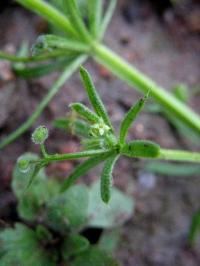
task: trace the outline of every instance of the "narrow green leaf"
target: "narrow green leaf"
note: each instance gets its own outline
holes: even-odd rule
[[[64,60],[60,60],[56,62],[50,62],[47,64],[42,64],[37,66],[31,67],[30,67],[26,65],[21,65],[20,67],[14,68],[14,71],[17,75],[27,79],[32,78],[36,78],[44,76],[53,72],[61,69],[66,65],[68,64],[68,61]]]
[[[115,154],[106,160],[101,176],[101,197],[104,202],[107,203],[109,202],[111,195],[111,190],[113,182],[113,179],[112,174],[113,168],[116,162],[119,157],[120,156]]]
[[[85,41],[90,43],[91,41],[91,37],[85,25],[78,8],[76,3],[75,0],[66,0],[62,2],[64,6],[68,11],[68,13],[71,19],[71,21],[74,27],[79,34],[80,40]]]
[[[121,123],[120,127],[119,140],[120,144],[121,144],[125,143],[125,139],[128,133],[128,130],[133,122],[136,118],[142,109],[147,98],[147,96],[145,96],[145,97],[139,100],[136,104],[132,106],[126,114],[122,122]]]
[[[198,165],[181,164],[175,163],[177,164],[166,162],[152,162],[145,164],[145,170],[158,174],[170,176],[177,176],[184,177],[189,176],[199,175],[200,171],[200,166]]]
[[[71,256],[76,256],[87,249],[89,247],[89,243],[88,239],[80,235],[70,235],[66,237],[62,246],[62,255],[63,259],[67,259]]]
[[[88,121],[92,123],[98,123],[100,118],[100,117],[93,112],[87,107],[84,105],[80,103],[73,103],[69,105],[70,108],[76,112],[83,118],[84,118]]]
[[[33,46],[32,48],[32,52],[33,56],[37,56],[43,53],[47,53],[51,52],[55,50],[61,50],[81,52],[85,52],[88,50],[88,46],[81,43],[77,41],[72,40],[61,37],[52,34],[48,34],[46,35],[42,35],[37,38],[36,42]]]
[[[99,38],[101,39],[104,35],[106,30],[113,15],[117,2],[117,0],[110,0],[110,2],[108,6],[102,22],[101,26],[99,30]]]
[[[84,175],[91,169],[102,162],[103,161],[113,154],[113,152],[108,152],[91,158],[78,165],[68,177],[63,183],[61,187],[61,192],[65,191],[66,190],[80,177]]]
[[[188,240],[191,246],[195,244],[194,243],[198,233],[200,232],[200,210],[196,211],[198,212],[194,212],[196,213],[193,215],[190,227],[188,236]]]
[[[154,158],[158,156],[160,151],[160,146],[157,144],[151,141],[144,140],[134,140],[136,141],[132,141],[127,144],[124,144],[124,145],[121,149],[120,153],[129,157],[139,157]]]
[[[80,73],[87,93],[90,101],[94,109],[98,116],[102,117],[102,118],[107,125],[112,129],[114,129],[113,128],[108,115],[105,107],[96,90],[92,80],[88,72],[85,68],[81,67],[80,69]]]
[[[104,251],[101,250],[96,247],[90,247],[89,249],[82,253],[78,256],[71,262],[70,261],[69,266],[120,266],[120,264],[110,255]]]
[[[60,129],[68,131],[72,134],[73,134],[79,137],[84,137],[88,138],[89,137],[89,133],[90,127],[87,123],[81,120],[77,119],[74,120],[73,118],[58,118],[60,119],[56,119],[53,123],[53,126]]]
[[[31,185],[39,172],[43,167],[40,163],[33,165],[33,171],[31,175],[30,176],[28,184],[26,189],[28,190]]]
[[[97,37],[99,34],[101,24],[102,20],[103,2],[102,0],[93,0],[91,1],[87,1],[88,9],[89,16],[88,14],[89,20],[89,25],[90,31],[94,37]]]

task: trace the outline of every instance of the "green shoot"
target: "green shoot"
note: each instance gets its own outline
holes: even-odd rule
[[[142,109],[147,98],[147,96],[139,100],[136,104],[132,106],[125,116],[120,126],[120,130],[119,139],[121,144],[124,144],[126,136],[127,136],[128,130],[133,122],[136,118],[139,113]]]
[[[97,92],[94,85],[92,80],[87,70],[82,67],[81,66],[80,72],[84,85],[90,101],[92,105],[98,116],[102,117],[102,118],[107,125],[112,129],[112,125],[108,116],[106,109]]]
[[[98,123],[100,119],[100,117],[98,116],[87,107],[84,105],[80,103],[73,103],[68,106],[73,110],[79,115],[87,121],[93,123]]]
[[[120,127],[121,133],[119,138],[117,138],[103,119],[103,115],[110,122],[101,99],[100,98],[87,71],[83,68],[80,69],[83,77],[83,82],[87,93],[96,113],[92,112],[90,109],[79,103],[72,104],[73,113],[75,112],[88,121],[89,133],[83,141],[85,144],[86,148],[81,151],[75,153],[59,154],[48,154],[44,146],[44,142],[48,136],[48,130],[43,126],[36,129],[32,136],[33,141],[40,146],[42,158],[28,162],[27,161],[19,160],[19,167],[22,171],[26,170],[30,179],[29,184],[30,185],[34,179],[35,176],[41,168],[51,163],[60,161],[77,159],[82,158],[88,158],[87,160],[78,165],[65,181],[63,183],[61,190],[63,192],[69,188],[80,176],[85,174],[92,168],[105,160],[105,162],[101,177],[101,197],[104,202],[108,203],[111,197],[112,177],[112,173],[115,162],[122,155],[134,158],[159,159],[178,161],[183,161],[200,163],[200,153],[176,150],[171,150],[163,149],[157,144],[151,141],[145,140],[134,140],[126,143],[126,137],[130,126],[132,122],[140,112],[144,103],[145,98],[140,101],[130,109],[130,111],[126,114]],[[34,170],[30,178],[29,166],[34,166]],[[66,126],[71,122],[67,121],[68,122]]]
[[[113,184],[113,180],[112,173],[114,166],[119,156],[118,155],[114,155],[107,159],[104,165],[104,167],[102,171],[101,180],[101,197],[104,202],[107,203],[109,202],[111,195],[111,189]]]

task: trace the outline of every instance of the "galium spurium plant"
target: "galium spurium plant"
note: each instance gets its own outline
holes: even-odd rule
[[[200,153],[177,150],[162,149],[158,144],[147,140],[132,140],[127,142],[127,138],[128,130],[142,109],[150,92],[143,98],[139,100],[136,104],[132,106],[123,119],[120,126],[119,132],[119,136],[116,134],[104,105],[99,95],[87,70],[81,67],[80,72],[84,86],[93,109],[92,110],[80,103],[74,103],[70,104],[70,109],[86,122],[82,124],[82,132],[84,127],[85,127],[84,133],[86,137],[83,141],[84,149],[80,152],[64,154],[49,154],[46,149],[44,143],[48,136],[48,131],[46,127],[42,126],[39,127],[33,132],[32,137],[33,142],[40,145],[41,149],[42,158],[35,160],[28,160],[20,157],[18,161],[18,165],[22,172],[27,171],[28,174],[31,170],[33,172],[29,178],[29,187],[39,170],[51,163],[58,161],[70,160],[80,158],[88,158],[74,169],[74,170],[64,182],[61,187],[61,191],[65,191],[81,176],[90,170],[90,169],[104,161],[104,165],[101,176],[101,198],[105,203],[109,203],[111,197],[112,181],[113,180],[112,175],[113,168],[118,158],[122,155],[135,158],[161,159],[166,160],[184,161],[200,163]]]
[[[15,72],[23,77],[28,78],[44,75],[56,70],[64,69],[61,75],[52,87],[29,119],[13,133],[0,142],[0,149],[16,139],[32,125],[53,97],[59,90],[65,82],[80,65],[84,63],[90,55],[96,61],[104,66],[117,76],[133,87],[145,94],[151,89],[151,95],[169,114],[177,119],[184,125],[189,128],[199,136],[200,134],[200,117],[195,113],[185,104],[158,85],[153,81],[121,58],[110,49],[102,43],[103,38],[108,25],[111,18],[117,1],[113,0],[105,1],[101,0],[95,0],[91,1],[87,0],[62,0],[56,1],[52,0],[48,2],[41,0],[15,0],[23,6],[39,15],[49,22],[61,35],[48,34],[39,36],[34,46],[33,46],[31,55],[27,57],[27,47],[23,46],[18,56],[2,53],[0,53],[0,59],[9,60],[15,63],[13,67]],[[104,13],[104,5],[106,1],[107,8]]]

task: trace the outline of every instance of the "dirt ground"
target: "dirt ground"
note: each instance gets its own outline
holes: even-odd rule
[[[157,176],[146,173],[137,167],[138,161],[121,158],[114,172],[115,185],[135,199],[135,214],[121,229],[122,239],[116,252],[116,256],[124,266],[200,266],[200,240],[193,249],[187,248],[187,235],[192,215],[200,206],[200,195],[199,191],[200,183],[200,176],[183,178]],[[200,84],[200,62],[199,58],[200,48],[199,42],[200,24],[199,16],[200,10],[197,1],[186,1],[185,5],[172,6],[169,1],[163,1],[163,6],[159,5],[159,1],[135,1],[121,0],[110,25],[105,38],[106,44],[164,87],[169,90],[176,84],[185,82],[191,89],[190,106],[200,114],[200,94],[192,95],[192,89]],[[69,110],[67,106],[70,102],[79,101],[87,103],[86,97],[80,82],[79,76],[76,72],[65,85],[31,129],[16,141],[0,152],[0,222],[13,223],[17,218],[15,208],[15,200],[10,190],[10,183],[13,165],[19,155],[26,151],[37,151],[37,147],[31,144],[30,137],[31,132],[36,125],[45,124],[50,128],[50,137],[48,141],[49,150],[53,152],[68,152],[79,148],[78,140],[53,128],[52,121],[60,116],[64,116]],[[35,80],[25,81],[14,76],[8,63],[0,62],[0,137],[4,137],[26,120],[55,79],[57,74]],[[46,29],[46,24],[39,18],[16,6],[8,6],[0,9],[0,48],[11,52],[17,50],[21,42],[25,40],[31,44],[40,33]],[[86,64],[102,97],[105,102],[114,125],[118,127],[123,114],[138,98],[140,94],[116,78],[105,69],[90,59]],[[137,120],[130,133],[130,138],[152,139],[165,148],[199,149],[194,145],[178,136],[163,117],[150,114],[144,111]],[[66,176],[74,166],[73,161],[51,166],[47,171],[62,177]],[[83,177],[83,182],[90,182],[98,178],[98,168],[97,171],[92,170],[88,176]]]

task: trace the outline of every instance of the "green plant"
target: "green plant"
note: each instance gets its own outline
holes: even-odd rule
[[[77,166],[74,170],[64,182],[61,188],[62,192],[67,190],[81,175],[83,175],[93,167],[102,162],[105,161],[101,177],[101,197],[104,202],[108,203],[111,197],[112,179],[112,172],[114,165],[119,157],[122,155],[135,158],[161,159],[168,160],[195,162],[200,163],[200,153],[190,152],[178,150],[171,150],[163,149],[157,144],[151,141],[145,140],[134,140],[127,142],[126,138],[130,127],[142,109],[146,100],[148,95],[141,99],[134,105],[130,109],[125,116],[121,123],[118,138],[116,134],[104,105],[96,90],[89,73],[82,67],[80,71],[84,86],[94,111],[91,110],[81,103],[74,103],[70,104],[70,107],[81,119],[73,121],[74,131],[84,136],[82,141],[84,150],[76,153],[60,154],[49,155],[45,149],[44,142],[48,135],[47,130],[43,125],[36,129],[32,136],[33,142],[41,146],[42,158],[35,160],[25,160],[22,156],[17,165],[21,168],[22,172],[27,172],[29,183],[29,187],[39,170],[52,162],[90,157],[85,161]]]
[[[2,148],[14,140],[30,127],[30,125],[34,122],[68,77],[86,60],[88,56],[92,56],[96,61],[102,64],[119,77],[130,85],[136,87],[140,92],[147,93],[149,89],[153,98],[165,108],[170,115],[181,121],[186,127],[197,133],[199,139],[200,127],[200,120],[199,116],[183,103],[171,94],[160,87],[142,73],[126,62],[101,43],[106,29],[108,25],[117,0],[110,0],[108,4],[107,11],[103,13],[103,0],[85,1],[66,0],[60,1],[51,1],[54,5],[56,2],[57,9],[47,2],[40,0],[16,0],[22,5],[38,14],[49,22],[55,28],[62,33],[62,37],[54,35],[46,35],[39,37],[33,49],[33,55],[29,57],[23,56],[14,56],[3,53],[0,53],[0,58],[16,62],[24,63],[14,70],[20,75],[27,77],[35,76],[49,73],[49,72],[66,66],[66,69],[30,118],[19,128],[0,143],[0,148]],[[55,60],[53,67],[48,64],[42,64],[32,67],[26,63],[42,62],[49,60]]]
[[[13,228],[6,228],[0,232],[0,266],[11,266],[15,265],[26,266],[31,266],[36,264],[40,266],[54,266],[58,265],[79,266],[92,266],[96,265],[101,266],[116,266],[120,264],[110,255],[116,244],[116,235],[113,230],[126,221],[133,214],[133,201],[115,188],[113,192],[113,199],[111,200],[109,209],[103,204],[98,196],[99,185],[98,181],[89,187],[82,185],[76,185],[61,194],[61,189],[60,184],[56,178],[48,178],[43,169],[37,173],[37,177],[33,182],[30,188],[26,191],[29,180],[28,179],[30,172],[24,171],[21,172],[21,165],[17,163],[13,172],[12,188],[17,200],[17,209],[19,217],[18,221]],[[84,236],[84,231],[87,227],[91,229],[101,228],[104,232],[95,245],[90,244],[90,240]],[[107,233],[112,235],[113,240],[107,249],[103,242]],[[34,160],[38,159],[37,155],[29,153],[23,154],[23,160]],[[90,237],[92,238],[92,231]]]

